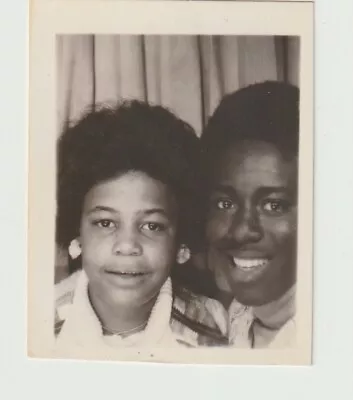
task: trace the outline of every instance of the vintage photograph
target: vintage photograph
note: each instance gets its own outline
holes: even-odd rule
[[[52,137],[55,168],[47,171],[53,188],[52,277],[51,288],[52,319],[45,321],[53,336],[52,358],[92,358],[92,353],[103,354],[105,358],[122,359],[125,350],[147,351],[152,359],[156,349],[172,353],[191,349],[226,352],[287,351],[295,353],[301,346],[307,351],[303,338],[311,335],[311,327],[299,326],[301,307],[311,308],[311,299],[301,295],[298,308],[298,287],[302,286],[303,272],[298,273],[299,248],[298,225],[300,212],[311,213],[302,201],[300,161],[311,148],[302,146],[311,138],[311,131],[302,131],[302,104],[301,85],[302,39],[300,35],[188,34],[56,33],[54,37],[54,84],[55,126]],[[212,362],[212,353],[204,353],[203,362]]]
[[[150,344],[164,346],[229,346],[251,348],[291,346],[295,338],[295,308],[299,107],[298,73],[300,42],[298,37],[98,35],[66,35],[57,37],[58,93],[58,159],[57,220],[56,311],[55,330],[58,346],[130,346]]]

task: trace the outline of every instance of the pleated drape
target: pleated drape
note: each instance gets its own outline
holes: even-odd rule
[[[204,125],[223,95],[252,83],[269,79],[288,81],[298,85],[299,39],[292,37],[240,36],[199,36],[177,35],[164,36],[122,35],[69,35],[58,37],[57,44],[58,79],[58,133],[68,121],[77,119],[86,108],[97,103],[109,103],[134,98],[160,104],[169,108],[192,125],[200,135]]]

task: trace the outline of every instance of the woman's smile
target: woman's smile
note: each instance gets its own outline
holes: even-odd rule
[[[235,267],[246,271],[249,270],[260,268],[265,266],[269,263],[269,259],[260,258],[250,259],[244,259],[236,257],[232,257],[232,259],[234,266]]]
[[[242,258],[229,256],[227,255],[226,257],[228,261],[227,266],[229,278],[233,281],[238,282],[248,283],[255,282],[263,275],[267,273],[267,270],[271,268],[271,263],[270,259],[266,258]]]
[[[258,141],[243,141],[227,148],[218,167],[214,172],[207,227],[207,235],[210,256],[212,260],[213,270],[217,269],[216,280],[221,291],[228,292],[237,297],[239,301],[249,305],[265,304],[282,295],[295,282],[296,224],[296,158],[285,160],[276,147],[267,143]]]

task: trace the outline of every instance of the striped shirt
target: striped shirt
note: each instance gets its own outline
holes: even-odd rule
[[[103,334],[101,325],[91,305],[88,295],[88,279],[84,271],[80,270],[73,274],[56,285],[55,331],[57,347],[67,349],[71,347],[81,349],[96,347],[114,348],[125,347],[175,347],[224,346],[228,344],[228,338],[223,335],[214,315],[210,311],[215,300],[194,294],[189,289],[178,287],[172,288],[171,278],[168,278],[161,289],[144,330],[124,338],[117,335],[108,336]]]

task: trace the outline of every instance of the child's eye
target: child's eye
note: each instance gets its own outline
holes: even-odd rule
[[[280,199],[266,199],[263,203],[263,208],[267,213],[275,215],[280,215],[286,213],[290,210],[291,206],[290,202]]]
[[[165,226],[163,224],[159,223],[151,222],[150,222],[143,224],[141,227],[142,230],[154,232],[159,232],[165,230]]]
[[[100,228],[109,229],[114,228],[115,226],[114,222],[112,220],[106,219],[102,219],[94,222],[94,224]]]

